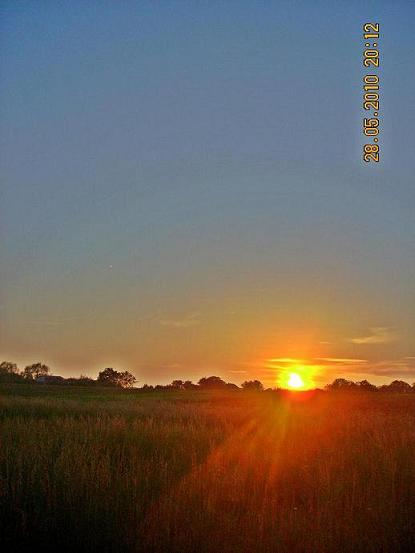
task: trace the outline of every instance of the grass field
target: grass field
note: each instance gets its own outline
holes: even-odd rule
[[[0,437],[0,536],[2,551],[145,552],[185,553],[350,552],[396,553],[414,550],[415,536],[415,394],[350,394],[320,393],[311,397],[300,394],[283,397],[271,394],[183,392],[163,393],[19,385],[0,386]]]

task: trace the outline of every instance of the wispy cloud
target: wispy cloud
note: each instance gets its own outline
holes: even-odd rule
[[[366,364],[368,360],[359,358],[345,358],[329,357],[319,358],[313,357],[308,359],[290,358],[271,358],[264,361],[263,366],[273,369],[292,367],[298,365],[328,367],[336,366],[336,367],[340,365],[346,367],[357,365]]]
[[[370,376],[410,379],[415,379],[415,360],[407,357],[402,358],[379,361],[344,359],[344,363],[337,359],[338,362],[329,361],[329,357],[325,360],[321,359],[320,361],[325,374],[337,374],[341,371],[347,378],[347,375],[364,375],[370,378]]]
[[[365,363],[368,361],[364,359],[352,358],[316,358],[315,361],[318,362],[333,364],[348,365],[360,364]]]
[[[195,326],[200,324],[199,316],[198,313],[190,313],[178,318],[172,319],[164,318],[160,319],[159,323],[163,326],[175,328],[187,328]]]
[[[44,327],[57,327],[70,323],[81,320],[81,317],[69,317],[67,318],[62,318],[40,319],[36,319],[29,321],[32,325]]]
[[[283,357],[281,358],[272,358],[268,359],[268,362],[271,363],[286,363],[288,364],[301,363],[304,361],[300,359],[291,358]]]
[[[365,336],[356,337],[350,339],[350,342],[356,344],[361,345],[384,344],[392,342],[396,340],[397,338],[396,334],[388,327],[372,327],[369,334]]]
[[[414,359],[403,358],[401,359],[395,359],[382,361],[370,364],[366,369],[365,374],[385,377],[400,378],[415,379],[415,364]]]

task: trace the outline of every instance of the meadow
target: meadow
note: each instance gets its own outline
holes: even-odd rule
[[[40,551],[186,553],[253,553],[410,552],[415,544],[415,394],[343,393],[288,394],[235,392],[155,392],[16,384],[0,386],[0,544],[4,552]]]

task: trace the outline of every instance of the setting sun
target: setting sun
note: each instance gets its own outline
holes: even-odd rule
[[[282,357],[278,358],[274,357],[267,360],[267,367],[275,372],[275,379],[279,388],[303,391],[315,389],[316,385],[315,379],[321,370],[321,368],[318,364],[311,363],[305,359],[297,358]]]
[[[289,378],[287,383],[290,388],[297,389],[304,387],[304,382],[300,375],[296,373],[290,373]]]

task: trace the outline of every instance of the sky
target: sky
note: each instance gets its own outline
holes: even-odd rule
[[[235,383],[256,378],[273,387],[287,370],[305,370],[319,386],[339,377],[382,383],[396,378],[415,381],[415,205],[414,172],[415,86],[414,3],[409,1],[365,2],[225,1],[4,1],[0,13],[0,236],[0,358],[25,364],[45,361],[56,375],[93,375],[106,366],[131,371],[141,384],[167,383],[177,378],[195,380],[213,374]],[[362,78],[368,71],[362,64],[364,22],[380,23],[380,164],[362,162],[363,133]]]

